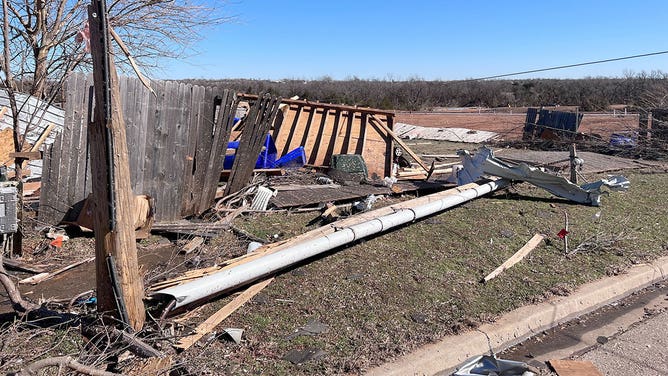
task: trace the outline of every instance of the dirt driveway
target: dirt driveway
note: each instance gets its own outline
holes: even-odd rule
[[[522,138],[522,131],[527,112],[480,112],[396,112],[395,123],[404,123],[428,127],[456,127],[497,132],[506,140],[517,140]],[[639,126],[639,114],[589,113],[585,113],[579,131],[588,135],[596,134],[607,140],[612,133],[616,132],[637,130]]]

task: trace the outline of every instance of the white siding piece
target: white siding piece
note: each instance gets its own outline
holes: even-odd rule
[[[498,137],[498,134],[494,132],[478,130],[473,130],[465,128],[448,128],[426,127],[419,126],[403,123],[396,123],[394,126],[394,133],[401,138],[410,139],[441,140],[446,141],[472,143],[483,143]]]
[[[544,189],[557,196],[580,203],[600,206],[600,198],[603,193],[601,189],[604,186],[613,191],[625,191],[630,187],[630,183],[624,176],[614,176],[581,186],[574,184],[562,176],[558,176],[547,172],[540,168],[521,163],[517,165],[507,163],[495,158],[491,149],[482,146],[473,157],[466,151],[461,152],[463,168],[458,174],[458,184],[461,185],[476,181],[483,175],[496,176],[514,181],[525,181]]]
[[[48,145],[53,143],[57,134],[61,132],[63,128],[65,111],[53,105],[49,105],[45,102],[34,97],[19,93],[16,95],[17,105],[19,108],[19,117],[20,121],[19,128],[21,133],[25,132],[27,126],[30,124],[29,130],[26,138],[28,143],[33,144],[37,141],[49,124],[54,124],[55,127],[43,144]],[[13,114],[11,113],[9,99],[6,90],[0,89],[0,108],[4,106],[8,108],[8,110],[0,121],[0,130],[13,127]]]

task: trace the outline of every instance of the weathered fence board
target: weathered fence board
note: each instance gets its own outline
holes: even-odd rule
[[[259,154],[266,138],[279,110],[280,98],[272,98],[269,94],[261,96],[251,105],[249,113],[245,119],[237,153],[236,153],[232,168],[224,193],[226,195],[240,191],[244,187],[248,184],[253,172]]]
[[[219,123],[229,128],[219,130],[214,128],[214,118],[218,104],[220,116],[234,116],[235,111],[222,107],[234,105],[234,94],[213,88],[206,88],[176,82],[154,81],[150,83],[156,95],[152,94],[134,78],[120,77],[121,98],[127,137],[132,187],[135,194],[147,194],[154,199],[156,221],[169,221],[204,212],[213,202],[216,183],[222,167],[232,120],[220,118]],[[91,190],[91,180],[88,156],[87,128],[92,107],[92,77],[81,74],[73,74],[68,80],[65,87],[65,119],[64,130],[58,136],[55,142],[45,153],[39,219],[47,223],[57,223],[63,220],[75,220],[76,207],[81,206]],[[221,105],[215,102],[216,96],[227,97]],[[206,184],[214,184],[214,189],[204,189]]]

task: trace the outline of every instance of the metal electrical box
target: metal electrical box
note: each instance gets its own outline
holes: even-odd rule
[[[11,183],[0,183],[0,234],[14,233],[18,230],[17,215],[17,189],[15,185]]]

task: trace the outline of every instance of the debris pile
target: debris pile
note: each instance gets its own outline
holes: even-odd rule
[[[455,129],[424,129],[394,122],[392,112],[303,100],[275,98],[268,94],[252,95],[192,86],[194,106],[176,111],[172,106],[154,102],[157,117],[143,127],[129,120],[128,135],[134,205],[132,213],[124,213],[135,229],[135,239],[144,239],[152,233],[187,236],[170,244],[191,264],[152,279],[146,291],[135,291],[144,298],[160,332],[170,329],[174,348],[184,352],[199,342],[224,336],[236,343],[244,340],[242,328],[220,328],[222,321],[256,296],[285,270],[371,236],[379,236],[519,182],[528,182],[564,199],[598,207],[605,189],[624,192],[631,183],[621,175],[579,185],[552,171],[510,158],[496,157],[494,151],[484,146],[472,153],[463,149],[456,155],[418,155],[401,138],[426,137],[435,140],[453,139],[459,142],[481,143],[495,139],[496,133]],[[99,231],[95,209],[107,207],[90,195],[92,174],[88,169],[85,111],[77,106],[89,104],[83,101],[67,105],[64,118],[77,123],[77,128],[68,123],[45,153],[46,172],[41,182],[39,219],[52,226],[75,226],[81,231]],[[255,238],[234,226],[235,219],[245,214],[316,211],[311,231],[285,239]],[[6,265],[30,270],[37,275],[18,281],[22,284],[37,284],[95,259],[97,270],[112,276],[111,285],[118,284],[113,259],[99,260],[99,256],[86,258],[65,267],[50,271],[36,265],[32,268],[10,260]],[[242,239],[244,253],[202,268],[198,256],[223,233],[230,231]],[[482,356],[461,368],[456,375],[499,373],[532,375],[525,365]],[[199,308],[218,296],[244,290],[194,328],[181,326],[174,317]],[[547,236],[537,233],[526,245],[482,279],[485,284],[525,258]],[[318,347],[290,351],[284,358],[296,365],[328,355]],[[314,319],[288,337],[323,335],[329,327]],[[72,299],[68,306],[88,310],[98,304],[99,290]],[[39,251],[62,246],[68,235],[53,229]],[[573,177],[589,159],[573,154],[566,159]],[[183,88],[156,82],[155,92],[167,98]],[[73,75],[71,90],[82,90],[90,77]],[[144,89],[137,85],[123,85],[134,88],[133,96],[141,97]],[[121,313],[124,294],[113,293]],[[408,193],[419,197],[411,199],[397,199]],[[567,219],[562,239],[567,240],[568,226]],[[424,323],[427,319],[416,316],[412,321]],[[120,340],[138,344],[119,334]]]

